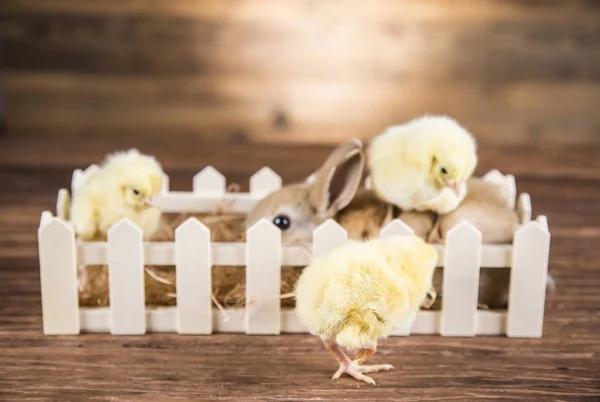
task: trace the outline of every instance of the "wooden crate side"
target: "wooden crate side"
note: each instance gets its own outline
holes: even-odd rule
[[[442,309],[441,328],[440,333],[444,336],[475,336],[477,328],[477,306],[480,268],[481,264],[481,233],[470,223],[464,221],[449,231],[445,251]]]
[[[212,334],[211,268],[212,270],[211,254],[210,230],[195,218],[190,218],[175,230],[175,250],[177,297],[177,333],[182,334]]]
[[[281,231],[274,225],[266,219],[262,219],[247,230],[246,257],[246,304],[245,327],[247,334],[278,335],[281,331],[280,311],[281,265]]]
[[[138,335],[146,333],[145,299],[144,288],[144,265],[142,232],[140,228],[127,219],[123,219],[109,229],[107,234],[108,240],[109,295],[110,299],[111,325],[111,333],[115,335]]]
[[[179,213],[183,211],[190,213],[197,213],[214,212],[216,207],[220,205],[227,205],[228,212],[235,213],[248,213],[263,197],[245,193],[222,193],[220,194],[206,191],[198,190],[198,193],[189,192],[171,191],[169,193],[161,194],[157,197],[157,201],[164,213]]]
[[[222,265],[245,266],[246,262],[246,243],[211,243],[211,256],[213,265]],[[166,266],[175,265],[175,243],[171,242],[144,242],[144,249],[145,262],[149,265]],[[78,244],[78,261],[84,265],[104,265],[108,264],[108,246],[106,242],[82,242]],[[303,246],[287,245],[282,245],[282,264],[285,266],[307,266],[310,262],[310,256]]]
[[[45,335],[74,335],[80,333],[79,307],[77,273],[77,265],[75,235],[72,227],[60,218],[52,218],[51,212],[45,211],[42,215],[38,236],[43,330]]]
[[[507,324],[507,336],[512,337],[529,337],[538,338],[542,336],[543,330],[544,309],[546,289],[550,242],[550,233],[541,225],[537,222],[530,222],[517,231],[514,242],[512,267],[510,283]]]
[[[147,308],[146,313],[148,332],[164,332],[171,333],[176,332],[176,307],[166,307],[164,308]],[[82,308],[80,311],[82,327],[82,332],[88,332],[103,333],[110,332],[110,312],[108,308]],[[228,321],[222,320],[217,309],[213,309],[213,328],[215,333],[245,333],[244,309],[228,309],[224,311],[230,319]],[[496,311],[478,311],[477,335],[500,335],[504,333],[506,313]],[[430,335],[439,334],[440,311],[419,311],[411,330],[411,334]],[[286,308],[281,310],[280,316],[282,333],[307,333],[306,329],[297,318],[296,313],[293,309]],[[393,331],[392,336],[404,335]]]

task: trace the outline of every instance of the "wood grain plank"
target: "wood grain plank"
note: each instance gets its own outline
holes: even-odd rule
[[[159,0],[105,0],[101,2],[93,0],[12,0],[6,2],[0,10],[0,14],[20,12],[33,12],[43,14],[67,13],[101,15],[155,15],[180,16],[211,20],[220,20],[224,18],[238,22],[279,22],[283,24],[317,14],[323,14],[339,18],[339,11],[342,7],[345,12],[344,18],[360,18],[370,20],[376,19],[426,21],[438,21],[451,20],[463,22],[488,22],[492,20],[515,20],[526,21],[549,20],[561,21],[576,19],[594,19],[592,12],[597,10],[598,5],[595,1],[577,0],[558,0],[542,2],[525,2],[517,0],[483,0],[475,2],[468,0],[455,0],[451,6],[440,0],[404,0],[400,8],[395,0],[372,0],[367,7],[362,1],[331,0],[320,2],[311,2],[307,0],[291,0],[284,2],[273,0],[233,0],[225,2],[218,0],[203,0],[201,4],[194,0],[172,0],[167,3]]]
[[[2,74],[6,89],[6,122],[8,135],[23,136],[47,135],[106,136],[120,130],[152,134],[160,130],[235,141],[302,142],[311,141],[332,144],[354,135],[366,139],[386,126],[426,113],[450,113],[485,139],[515,143],[524,138],[534,141],[595,142],[599,140],[597,111],[600,58],[596,39],[600,33],[600,14],[597,2],[583,1],[524,2],[516,1],[455,1],[451,7],[439,0],[407,1],[375,0],[366,6],[358,1],[313,2],[308,0],[203,1],[177,0],[167,2],[140,0],[121,1],[11,0],[0,6],[0,39],[3,50]]]
[[[0,14],[0,37],[4,43],[4,68],[44,71],[88,72],[98,74],[155,75],[172,76],[201,74],[208,71],[222,71],[233,74],[245,73],[292,76],[296,77],[345,78],[367,77],[445,79],[449,78],[480,82],[511,81],[535,78],[542,80],[582,78],[598,79],[599,54],[595,40],[599,31],[598,18],[588,21],[584,18],[556,21],[540,20],[529,22],[505,20],[491,21],[486,24],[448,20],[414,22],[407,16],[401,21],[367,20],[357,13],[353,19],[331,20],[325,17],[309,16],[299,23],[229,21],[226,17],[217,21],[162,15],[153,16],[120,14],[111,16],[61,13],[47,15],[32,13]],[[338,13],[346,8],[340,3]]]
[[[547,139],[562,142],[576,142],[598,140],[597,127],[599,123],[595,105],[600,103],[600,84],[581,82],[539,83],[535,81],[505,86],[495,90],[469,83],[449,82],[335,81],[295,80],[292,84],[285,79],[239,77],[226,75],[211,75],[206,77],[165,79],[108,77],[100,79],[87,75],[6,73],[7,120],[13,134],[26,136],[52,131],[54,136],[79,135],[84,132],[106,135],[119,130],[138,130],[148,135],[159,130],[218,138],[297,142],[306,141],[337,143],[353,135],[367,141],[389,125],[409,120],[415,116],[432,112],[452,115],[464,124],[479,138],[500,143]],[[431,97],[436,92],[444,93],[443,97]],[[557,96],[561,102],[548,103]]]

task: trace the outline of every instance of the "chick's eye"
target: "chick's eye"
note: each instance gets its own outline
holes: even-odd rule
[[[138,196],[140,195],[140,192],[136,189],[134,189],[132,190],[135,195]]]
[[[290,226],[291,222],[288,216],[284,215],[277,215],[273,220],[273,222],[279,229],[283,231],[287,230]]]
[[[445,175],[446,174],[448,173],[446,169],[447,168],[442,167],[441,169],[441,173]]]

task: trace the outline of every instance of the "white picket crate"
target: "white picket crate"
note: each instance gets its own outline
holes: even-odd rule
[[[292,310],[279,307],[281,267],[308,265],[310,257],[303,246],[281,245],[281,232],[270,221],[261,220],[248,230],[246,243],[211,243],[209,229],[193,217],[176,228],[174,242],[143,242],[140,229],[125,219],[109,229],[107,242],[81,242],[76,239],[70,223],[63,220],[69,193],[62,189],[57,198],[57,218],[47,211],[43,212],[38,233],[44,333],[49,335],[76,334],[83,332],[109,332],[113,334],[143,334],[147,332],[176,332],[180,334],[210,334],[214,332],[237,332],[254,334],[306,333]],[[444,267],[443,301],[441,311],[419,311],[412,328],[398,328],[393,335],[438,334],[445,336],[505,335],[512,337],[542,337],[550,236],[546,218],[542,215],[532,222],[530,197],[523,192],[516,205],[521,223],[512,245],[481,245],[481,233],[466,221],[451,230],[445,246],[436,246],[439,253],[438,267]],[[231,212],[246,213],[267,193],[281,187],[281,178],[268,168],[263,168],[250,179],[250,193],[229,193],[225,191],[225,178],[211,166],[194,176],[192,192],[169,191],[167,176],[158,200],[164,212],[210,212],[225,200]],[[231,265],[246,266],[246,301],[252,301],[247,309],[228,309],[226,321],[211,304],[211,270],[213,265]],[[176,266],[177,307],[146,308],[144,301],[144,264]],[[77,265],[109,265],[110,308],[80,308],[78,302]],[[511,268],[508,311],[477,311],[479,272],[481,268]],[[329,219],[313,232],[312,255],[319,255],[344,242],[348,233],[334,221]],[[484,177],[506,186],[509,206],[515,207],[516,193],[514,177],[493,171]],[[406,235],[413,231],[400,220],[394,220],[382,230],[381,236]],[[98,168],[94,165],[83,171],[74,171],[71,193],[75,193],[87,174]]]

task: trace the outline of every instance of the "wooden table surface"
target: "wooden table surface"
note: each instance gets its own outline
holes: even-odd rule
[[[329,149],[315,146],[289,146],[212,143],[193,139],[189,144],[161,139],[135,144],[128,140],[65,140],[0,138],[0,365],[0,399],[9,401],[32,400],[276,400],[415,401],[454,400],[458,401],[493,400],[559,401],[600,400],[600,176],[600,146],[515,146],[499,148],[481,145],[479,174],[493,168],[516,175],[518,190],[532,194],[534,214],[547,214],[552,235],[550,271],[556,280],[557,292],[547,297],[543,339],[509,339],[502,337],[446,338],[435,336],[414,336],[384,340],[374,361],[394,364],[394,371],[374,374],[378,386],[368,386],[345,377],[335,382],[330,379],[337,365],[317,338],[307,335],[255,336],[238,335],[184,336],[173,334],[151,334],[143,336],[114,336],[102,334],[52,337],[42,336],[36,230],[41,210],[54,208],[57,189],[69,186],[72,169],[97,162],[105,152],[134,145],[160,157],[175,189],[190,190],[193,173],[211,163],[233,180],[247,186],[247,178],[264,164],[281,173],[285,182],[302,178],[318,165]]]

